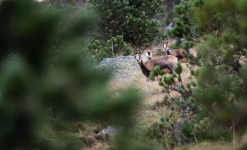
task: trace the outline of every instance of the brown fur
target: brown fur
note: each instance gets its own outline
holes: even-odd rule
[[[151,58],[149,59],[147,55],[146,55],[149,60],[145,62],[142,60],[140,55],[138,53],[135,57],[139,65],[142,70],[143,74],[147,76],[148,77],[150,73],[154,68],[156,66],[160,66],[161,69],[168,69],[172,72],[173,68],[177,65],[178,60],[175,56],[169,55],[165,56],[155,59],[151,59]],[[141,54],[144,55],[146,54],[146,51],[145,51]],[[150,56],[152,56],[151,54]]]
[[[164,56],[156,59],[147,60],[149,61],[145,62],[142,61],[143,65],[145,66],[148,71],[152,71],[153,70],[155,66],[160,66],[161,69],[167,68],[172,70],[176,65],[178,61],[179,60],[175,57],[171,55],[166,55],[168,56]]]
[[[168,47],[168,42],[165,42],[163,46],[163,48],[167,55],[172,55],[176,57],[180,60],[182,59],[182,61],[186,61],[187,63],[187,59],[183,49],[176,49],[170,50]]]
[[[183,49],[176,49],[170,50],[168,47],[168,42],[165,42],[163,46],[164,50],[165,51],[167,55],[172,55],[178,58],[180,62],[184,63],[188,62],[188,60],[186,54]],[[192,55],[193,57],[197,57],[197,53],[195,49],[191,48],[188,50],[188,53]]]

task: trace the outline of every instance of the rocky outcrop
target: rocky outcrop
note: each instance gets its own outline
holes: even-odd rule
[[[107,58],[101,62],[100,63],[98,67],[100,69],[103,71],[110,71],[112,74],[114,79],[115,78],[119,78],[124,79],[128,78],[135,73],[141,73],[141,70],[137,62],[134,57],[135,56],[118,56],[120,57],[112,58]]]

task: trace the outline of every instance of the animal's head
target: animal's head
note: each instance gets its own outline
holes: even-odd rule
[[[149,61],[152,57],[152,53],[151,50],[145,50],[143,53],[143,55],[146,55]]]
[[[166,53],[169,49],[168,46],[168,41],[165,41],[163,44],[163,49]]]
[[[135,59],[140,67],[141,65],[141,52],[139,51],[135,53]]]
[[[141,55],[141,59],[144,63],[148,61],[149,60],[147,55],[143,55],[145,54]]]
[[[151,60],[152,56],[152,54],[151,50],[146,50],[142,52],[140,51],[136,52],[135,54],[135,58],[141,68],[141,61],[146,62],[149,60]]]

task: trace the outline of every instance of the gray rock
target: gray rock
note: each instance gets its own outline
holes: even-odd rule
[[[127,78],[131,75],[136,72],[141,72],[141,70],[137,62],[134,57],[135,56],[118,56],[120,57],[112,58],[106,58],[105,60],[101,61],[98,67],[96,67],[103,70],[101,71],[111,71],[114,78]]]

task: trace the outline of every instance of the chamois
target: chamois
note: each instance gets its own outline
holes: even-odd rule
[[[170,50],[168,47],[168,42],[166,42],[163,44],[163,48],[166,54],[168,55],[172,55],[176,57],[180,60],[186,58],[186,56],[183,50],[184,49],[176,49]]]
[[[180,60],[185,60],[186,63],[188,59],[187,60],[186,52],[182,49],[176,49],[170,50],[168,47],[168,42],[166,42],[163,44],[163,48],[164,50],[167,55],[172,55],[176,57]],[[198,56],[197,55],[197,53],[195,49],[190,48],[188,52],[190,54],[194,57]]]
[[[150,59],[152,58],[148,56],[152,56],[152,55],[151,51],[143,51],[145,52],[140,55],[138,53],[135,57],[142,71],[145,76],[149,77],[150,73],[154,68],[156,66],[160,66],[161,69],[168,69],[172,72],[173,69],[176,65],[178,61],[178,60],[175,56],[169,55],[165,56],[155,59]],[[149,52],[151,53],[148,53]]]
[[[151,50],[144,50],[143,52],[139,51],[138,50],[135,54],[135,58],[138,63],[138,64],[140,67],[141,69],[141,55],[146,55],[149,61],[152,57],[152,53]]]
[[[142,53],[147,56],[147,57],[149,61],[152,57],[152,53],[151,50],[146,50]]]

